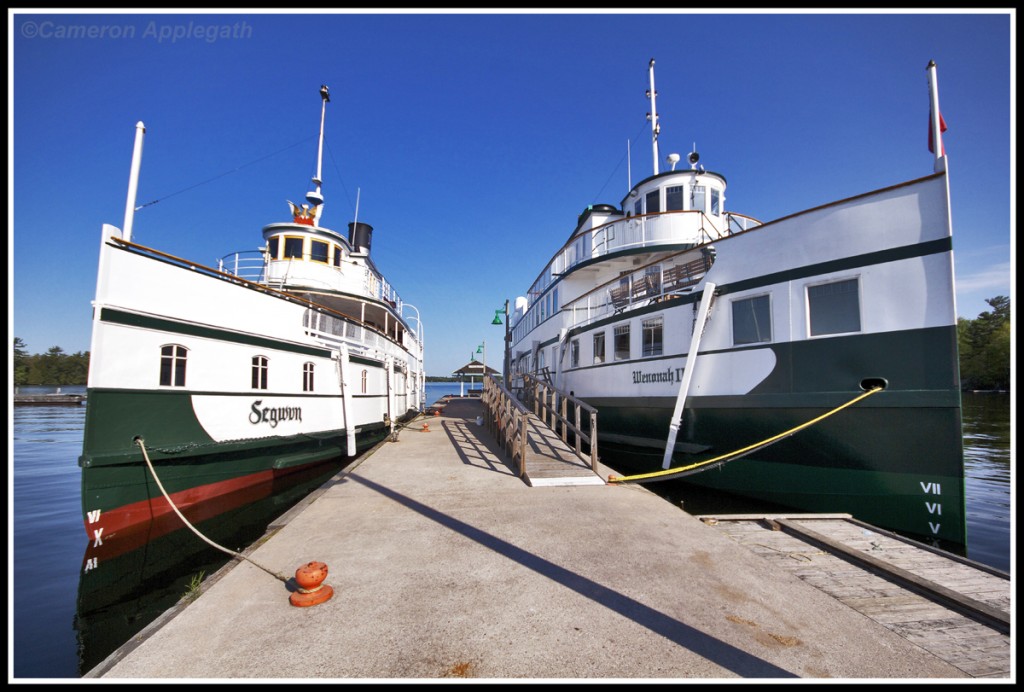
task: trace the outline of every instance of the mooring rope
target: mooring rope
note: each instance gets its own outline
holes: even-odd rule
[[[720,465],[747,455],[777,442],[819,422],[852,405],[882,390],[882,387],[874,387],[830,411],[802,424],[762,441],[724,455],[692,464],[682,467],[665,469],[665,470],[629,476],[618,476],[610,475],[607,480],[610,483],[621,483],[665,480],[678,476],[693,473],[696,469],[713,464]]]
[[[231,555],[237,559],[244,560],[265,571],[280,580],[287,583],[290,578],[274,572],[238,552],[232,550],[219,545],[206,537],[187,520],[171,499],[161,482],[149,458],[144,442],[141,437],[136,437],[134,441],[141,449],[147,465],[159,489],[176,514],[186,525],[191,530],[203,541],[215,548]]]

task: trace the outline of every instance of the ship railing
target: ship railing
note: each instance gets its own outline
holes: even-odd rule
[[[570,313],[572,327],[581,326],[608,316],[672,299],[690,292],[702,280],[713,263],[715,255],[712,247],[704,245],[696,255],[690,250],[667,261],[663,260],[640,268],[628,275],[603,284],[577,299],[568,303],[563,309]]]
[[[543,423],[560,436],[563,442],[574,447],[575,454],[583,459],[588,459],[595,474],[598,470],[598,446],[597,409],[532,374],[523,373],[521,387],[518,391],[519,401]]]
[[[228,254],[218,260],[217,268],[221,271],[254,283],[264,283],[266,276],[266,257],[261,250],[236,252]]]
[[[745,215],[728,212],[718,219],[703,212],[688,210],[636,215],[598,226],[586,233],[575,237],[556,254],[531,287],[527,295],[540,297],[555,279],[582,262],[594,260],[619,251],[649,248],[661,245],[685,245],[696,246],[710,243],[730,235],[762,225],[760,221]]]
[[[503,384],[499,384],[492,376],[488,375],[484,377],[482,400],[484,406],[487,428],[511,459],[521,478],[525,475],[528,428],[530,410],[514,396]]]

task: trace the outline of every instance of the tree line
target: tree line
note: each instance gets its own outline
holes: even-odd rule
[[[960,366],[961,388],[967,390],[1010,390],[1011,328],[1010,299],[1004,296],[997,296],[986,300],[992,310],[982,312],[974,319],[959,318],[957,326]]]
[[[15,386],[28,385],[83,385],[87,383],[89,352],[79,352],[67,355],[59,346],[52,346],[46,353],[31,355],[27,353],[25,341],[14,336],[13,360],[14,382]]]
[[[985,300],[992,310],[983,312],[975,319],[959,318],[957,324],[961,385],[963,389],[978,390],[1010,390],[1010,332],[1011,328],[1010,299],[1002,295]],[[14,337],[14,385],[84,385],[87,381],[89,352],[66,353],[58,346],[51,347],[45,354],[28,355],[24,341]],[[458,381],[452,377],[428,377],[427,381]]]

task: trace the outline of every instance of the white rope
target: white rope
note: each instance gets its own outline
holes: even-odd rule
[[[192,525],[179,510],[169,496],[156,473],[150,460],[143,439],[137,436],[134,441],[141,449],[147,465],[159,489],[173,510],[186,525],[191,530],[202,540],[213,547],[229,554],[238,559],[245,560],[270,574],[276,578],[287,583],[289,578],[276,573],[245,556],[237,552],[221,546],[207,538]]]

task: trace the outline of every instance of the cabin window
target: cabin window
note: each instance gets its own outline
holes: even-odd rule
[[[368,372],[365,368],[361,372],[361,393],[366,394],[367,392],[367,382]]]
[[[570,368],[577,368],[579,365],[579,339],[573,339],[570,343]]]
[[[328,243],[316,240],[311,240],[310,259],[313,261],[327,263],[329,247]]]
[[[710,211],[711,215],[718,216],[721,212],[721,192],[716,188],[711,188],[711,209]]]
[[[605,332],[600,332],[593,335],[593,362],[596,364],[605,362]]]
[[[679,211],[683,210],[683,186],[671,186],[666,188],[666,211]]]
[[[616,326],[614,329],[614,360],[628,360],[630,356],[630,329],[629,324]]]
[[[859,288],[857,278],[830,283],[807,286],[807,294],[810,336],[815,336],[860,331]]]
[[[159,377],[161,386],[170,386],[181,387],[185,386],[187,349],[180,345],[166,345],[161,348],[160,372]]]
[[[333,246],[333,265],[337,267],[341,267],[342,255],[342,248],[339,246]]]
[[[643,200],[637,199],[634,204],[634,214],[638,216],[643,213]]]
[[[268,253],[271,260],[275,260],[278,259],[279,243],[279,238],[275,236],[268,240]]]
[[[301,259],[303,252],[303,238],[299,237],[285,237],[284,248],[284,259],[295,258]]]
[[[309,392],[314,391],[314,364],[311,362],[306,362],[303,366],[303,392]]]
[[[733,300],[732,305],[733,339],[734,345],[768,342],[772,340],[772,334],[770,314],[770,302],[768,294],[745,299]]]
[[[662,354],[663,350],[663,317],[658,317],[642,321],[642,356],[657,356]]]
[[[660,190],[655,190],[646,194],[646,213],[656,213],[660,211]]]
[[[252,359],[252,376],[251,385],[253,389],[257,389],[264,390],[268,388],[268,358],[264,356],[254,356]]]
[[[691,189],[691,210],[702,211],[706,211],[706,188],[702,185],[693,185]]]

